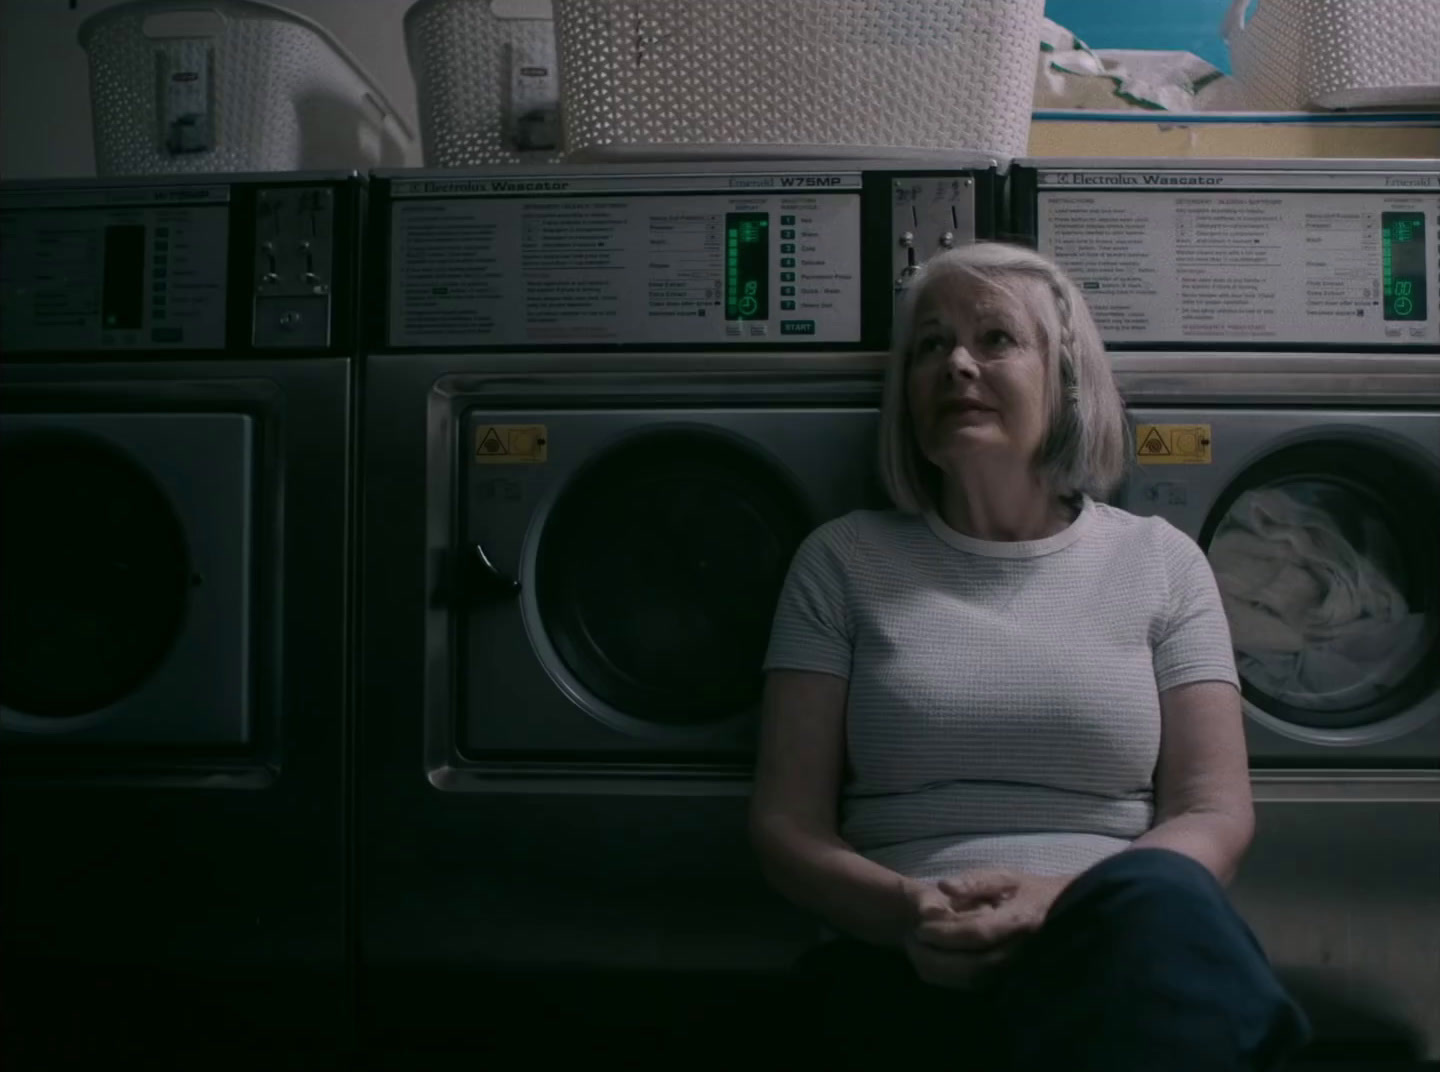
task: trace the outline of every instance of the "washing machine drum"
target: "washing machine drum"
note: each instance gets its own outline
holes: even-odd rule
[[[690,724],[716,721],[744,712],[758,700],[762,685],[761,665],[779,592],[793,554],[814,524],[798,491],[773,464],[721,434],[687,431],[647,433],[608,451],[575,476],[546,520],[536,562],[536,596],[547,635],[572,674],[599,699],[624,714],[663,724]]]
[[[1256,466],[1220,500],[1201,534],[1228,616],[1244,693],[1260,709],[1296,725],[1334,730],[1362,727],[1410,710],[1435,690],[1440,670],[1440,503],[1423,473],[1393,455],[1352,443],[1296,446],[1282,450]]]
[[[0,689],[0,703],[13,710],[35,716],[70,717],[101,709],[129,695],[156,670],[177,639],[185,616],[190,577],[186,540],[175,511],[156,483],[133,459],[98,437],[49,430],[16,437],[0,447]]]

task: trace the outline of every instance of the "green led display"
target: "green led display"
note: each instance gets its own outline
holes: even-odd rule
[[[768,320],[769,271],[768,213],[727,213],[725,218],[726,246],[726,320]]]
[[[1425,218],[1423,212],[1382,212],[1382,279],[1385,320],[1427,320],[1427,287],[1424,230]]]

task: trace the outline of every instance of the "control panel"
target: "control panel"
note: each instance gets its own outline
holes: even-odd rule
[[[221,349],[226,343],[227,273],[231,190],[218,185],[201,187],[8,191],[0,199],[0,343],[5,351]]]
[[[1316,347],[1437,349],[1440,336],[1440,170],[1372,168],[1233,168],[1177,168],[1172,161],[1111,166],[1076,166],[1037,160],[1034,167],[1015,168],[1013,196],[1041,251],[1055,258],[1083,290],[1105,342],[1113,346]]]
[[[170,178],[116,185],[97,180],[0,186],[0,344],[7,354],[91,351],[154,354],[243,350],[309,350],[330,348],[335,320],[338,190],[335,184],[226,182],[219,175],[208,181],[185,182]]]
[[[755,165],[753,170],[723,171],[678,165],[649,168],[559,166],[523,173],[382,173],[376,180],[377,222],[370,233],[387,238],[373,261],[387,265],[381,285],[388,294],[379,346],[395,348],[661,346],[692,349],[754,347],[885,348],[896,298],[928,256],[991,234],[996,176],[990,168],[897,172],[851,167],[818,170],[810,166]]]

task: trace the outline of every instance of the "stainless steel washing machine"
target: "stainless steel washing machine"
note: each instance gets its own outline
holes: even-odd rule
[[[1435,398],[1440,374],[1440,165],[1437,161],[1039,161],[1025,161],[1014,170],[1014,222],[1071,273],[1085,294],[1120,371],[1127,360],[1149,370],[1141,393],[1172,403],[1152,406],[1134,391],[1126,395],[1138,451],[1120,503],[1133,513],[1163,515],[1207,550],[1225,602],[1245,694],[1251,760],[1253,766],[1440,766],[1440,406]]]
[[[42,1015],[95,993],[132,991],[141,977],[241,982],[272,1024],[339,1021],[345,1002],[347,666],[351,403],[363,182],[351,174],[300,174],[9,183],[0,188],[0,347],[0,733],[0,893],[10,996]]]
[[[1129,407],[1140,449],[1121,502],[1133,513],[1163,515],[1207,551],[1227,608],[1246,703],[1251,766],[1440,766],[1440,418],[1440,362],[1432,361],[1427,384],[1424,369],[1416,370],[1417,389],[1429,389],[1432,409],[1421,409],[1423,394],[1388,409],[1353,396],[1347,409],[1312,406],[1217,408],[1196,404],[1175,408]],[[1170,464],[1185,456],[1187,434],[1209,455],[1207,464]],[[1350,364],[1352,378],[1366,375],[1366,361]]]
[[[1440,359],[1386,355],[1121,353],[1113,361],[1136,433],[1137,455],[1119,504],[1134,513],[1163,515],[1207,550],[1230,615],[1243,694],[1258,830],[1230,894],[1327,1044],[1373,1046],[1413,1058],[1440,1058],[1440,937],[1434,910],[1440,892],[1440,719],[1437,715],[1435,632],[1440,536]],[[1301,656],[1372,628],[1382,606],[1385,643],[1367,664],[1339,657],[1306,664]],[[1315,636],[1298,646],[1273,642],[1279,630],[1268,621],[1298,604]],[[1259,558],[1268,588],[1250,596],[1243,567]],[[1157,443],[1186,463],[1154,462]],[[1291,688],[1274,687],[1277,660]]]
[[[994,234],[998,185],[991,161],[952,161],[946,166],[764,162],[721,171],[704,164],[554,168],[542,171],[380,173],[373,177],[371,348],[365,360],[360,821],[360,951],[371,985],[367,1022],[431,1016],[454,1023],[458,988],[426,986],[436,964],[460,971],[571,968],[782,971],[817,935],[814,923],[788,907],[762,881],[745,838],[745,818],[763,654],[776,598],[793,550],[820,521],[882,500],[874,473],[880,378],[898,279],[934,250]]]
[[[1436,160],[1067,160],[1022,161],[1012,171],[1012,226],[1065,267],[1085,292],[1111,356],[1136,436],[1136,457],[1118,504],[1133,513],[1162,515],[1206,550],[1228,611],[1242,684],[1257,818],[1257,835],[1230,892],[1277,967],[1309,1010],[1322,1039],[1371,1039],[1413,1057],[1440,1058],[1440,653],[1440,169]]]

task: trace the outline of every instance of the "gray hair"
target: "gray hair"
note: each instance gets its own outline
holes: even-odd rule
[[[917,513],[938,509],[939,470],[920,452],[908,403],[907,383],[918,303],[931,289],[955,278],[980,279],[1004,291],[1014,281],[1029,279],[1042,283],[1051,301],[1029,302],[1046,343],[1046,400],[1050,415],[1047,430],[1033,461],[1033,471],[1059,497],[1076,504],[1083,493],[1103,502],[1124,479],[1133,439],[1098,329],[1079,289],[1057,265],[1029,248],[988,241],[948,251],[931,258],[915,276],[897,313],[893,350],[884,381],[879,434],[879,471],[892,502],[902,511]]]

